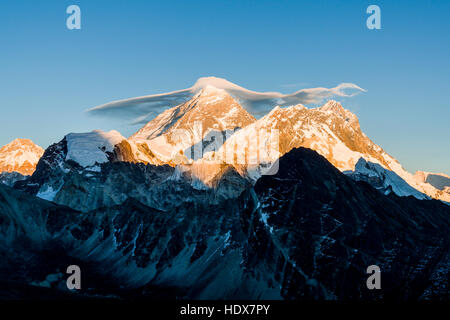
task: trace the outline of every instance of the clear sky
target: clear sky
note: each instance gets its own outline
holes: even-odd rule
[[[123,121],[93,117],[85,112],[88,108],[114,100],[186,88],[203,76],[218,76],[252,90],[290,92],[309,87],[333,87],[342,82],[352,82],[368,91],[355,97],[338,100],[359,117],[362,129],[369,137],[395,157],[410,171],[421,170],[450,173],[450,1],[350,1],[285,1],[245,0],[173,1],[77,0],[33,1],[0,1],[0,105],[1,111],[0,146],[18,137],[29,138],[44,147],[59,141],[66,133],[116,129],[128,137],[136,128]],[[66,25],[66,8],[73,3],[81,6],[82,30],[67,30]],[[371,3],[381,7],[381,30],[369,30],[366,26],[366,9]]]

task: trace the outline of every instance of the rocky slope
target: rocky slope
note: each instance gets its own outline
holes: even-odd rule
[[[3,172],[1,173],[0,174],[0,183],[12,187],[17,181],[21,181],[26,179],[30,177],[29,176],[25,176],[17,172]]]
[[[0,172],[17,172],[25,176],[30,175],[34,172],[37,164],[44,151],[42,148],[34,144],[31,140],[27,139],[15,139],[15,140],[4,146],[0,149]]]
[[[385,194],[388,194],[392,192],[400,196],[408,196],[412,195],[418,199],[428,199],[429,197],[415,189],[393,171],[388,170],[378,163],[367,162],[364,158],[360,158],[356,164],[354,171],[344,171],[345,174],[357,181],[365,181]]]
[[[312,109],[299,105],[283,108],[277,107],[261,119],[255,120],[227,91],[208,85],[202,89],[189,101],[165,111],[147,124],[127,140],[122,142],[118,147],[123,161],[157,164],[168,164],[172,166],[189,164],[193,174],[200,173],[196,178],[207,186],[219,175],[224,164],[232,165],[241,175],[255,182],[261,175],[274,173],[278,168],[277,158],[297,147],[306,147],[315,150],[324,156],[337,168],[355,178],[368,181],[385,193],[392,191],[401,196],[413,195],[419,199],[430,197],[450,202],[450,194],[447,189],[442,190],[425,181],[416,178],[402,167],[400,163],[372,141],[362,132],[357,116],[343,108],[341,104],[332,100],[320,107]],[[374,168],[380,166],[377,170],[368,170],[356,165],[361,158]],[[145,151],[142,157],[137,150]]]
[[[207,187],[199,178],[208,166],[184,165],[175,168],[168,165],[154,165],[137,161],[135,156],[124,151],[129,150],[130,143],[117,133],[104,133],[96,131],[91,133],[81,134],[69,134],[62,140],[47,149],[38,164],[35,172],[30,178],[15,183],[15,188],[44,199],[82,211],[92,210],[100,207],[120,204],[130,196],[149,206],[163,210],[171,208],[184,201],[208,202],[215,203],[222,199],[236,196],[248,186],[249,182],[243,178],[232,168],[228,166],[214,167],[215,174],[211,176],[211,180]]]
[[[374,143],[361,131],[357,117],[334,100],[312,110],[300,105],[284,108],[276,108],[257,121],[242,108],[226,91],[207,86],[189,101],[165,112],[150,122],[128,140],[115,131],[108,132],[70,133],[60,142],[50,147],[34,177],[18,184],[20,189],[28,190],[44,199],[53,200],[64,184],[65,177],[76,173],[89,178],[101,171],[101,165],[105,163],[120,162],[178,166],[177,172],[185,172],[194,188],[215,188],[226,168],[230,166],[246,180],[254,182],[263,175],[277,173],[279,157],[297,147],[308,147],[325,156],[333,165],[353,178],[366,181],[385,193],[393,192],[402,196],[412,195],[419,199],[434,198],[450,202],[449,187],[440,189],[430,184],[430,179],[420,179],[407,172],[395,159]],[[11,185],[15,182],[4,178]]]
[[[207,86],[188,102],[165,112],[152,121],[128,140],[116,131],[105,132],[98,130],[87,133],[69,133],[64,139],[48,148],[37,166],[37,170],[30,179],[18,182],[16,187],[44,199],[67,205],[77,209],[95,208],[120,202],[123,197],[132,196],[145,203],[153,206],[165,194],[155,195],[157,190],[148,186],[156,184],[175,185],[179,182],[192,189],[210,189],[212,200],[216,197],[229,197],[238,193],[248,184],[245,178],[238,177],[235,170],[224,164],[213,165],[190,161],[185,155],[190,147],[200,151],[200,155],[213,144],[218,143],[217,134],[225,139],[241,127],[255,121],[226,91]],[[141,170],[119,172],[120,164],[111,165],[116,162],[150,164],[164,167],[148,169],[144,166],[138,166]],[[167,172],[159,181],[153,181],[146,171]],[[188,139],[176,142],[174,138],[181,129],[189,134]],[[118,198],[109,198],[113,191],[109,189],[123,190],[123,195]],[[171,154],[178,148],[183,151],[178,157]],[[224,181],[235,184],[234,188],[224,185]],[[180,165],[176,170],[167,166],[174,167]],[[163,203],[170,201],[162,199]]]
[[[434,200],[418,200],[412,197],[399,197],[392,193],[387,197],[382,195],[365,182],[355,182],[343,175],[322,157],[308,149],[295,149],[281,158],[279,172],[274,176],[264,176],[258,180],[253,190],[248,190],[244,214],[248,217],[249,244],[255,247],[255,253],[264,251],[264,256],[270,256],[273,261],[284,273],[282,294],[289,297],[302,298],[326,297],[332,299],[354,298],[358,299],[385,298],[392,299],[446,297],[448,289],[449,255],[449,237],[445,234],[449,228],[449,207]],[[377,264],[381,269],[384,289],[379,291],[368,291],[364,282],[366,265]]]
[[[367,300],[390,299],[447,299],[448,293],[450,207],[433,200],[418,200],[412,197],[385,196],[365,182],[356,182],[341,173],[324,158],[310,149],[293,149],[280,159],[280,169],[276,175],[259,178],[254,187],[248,185],[237,199],[221,199],[215,203],[186,196],[186,189],[166,187],[165,195],[180,196],[181,202],[173,201],[173,205],[156,208],[138,201],[131,195],[94,210],[76,211],[0,185],[0,255],[5,258],[0,261],[0,288],[16,288],[0,294],[27,295],[28,288],[47,287],[55,292],[65,291],[65,267],[76,262],[83,270],[83,290],[74,295],[99,298],[103,296],[128,298],[141,297],[264,299],[360,299]],[[102,170],[116,170],[125,175],[121,182],[126,183],[128,172],[147,170],[154,180],[177,169],[130,163],[104,163]],[[364,272],[371,263],[381,267],[382,290],[368,290],[365,285],[368,275]],[[120,197],[127,187],[107,193]],[[196,190],[205,199],[209,190]],[[226,176],[233,181],[234,173],[229,170]],[[161,171],[155,178],[154,167]]]

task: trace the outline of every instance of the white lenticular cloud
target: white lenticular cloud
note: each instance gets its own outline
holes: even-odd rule
[[[319,103],[326,99],[334,97],[351,97],[365,90],[353,83],[342,83],[333,88],[312,88],[302,89],[290,94],[284,94],[277,92],[258,92],[249,90],[232,83],[224,79],[213,77],[204,77],[197,80],[195,84],[189,88],[161,94],[156,94],[126,99],[115,101],[94,107],[88,110],[89,113],[96,115],[125,118],[131,120],[133,124],[139,124],[147,122],[163,111],[187,101],[204,88],[210,86],[225,90],[253,115],[258,116],[266,113],[276,106],[286,106],[298,104],[306,104]]]

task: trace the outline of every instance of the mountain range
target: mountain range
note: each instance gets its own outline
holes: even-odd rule
[[[115,130],[107,132],[70,133],[44,150],[28,140],[17,139],[0,150],[0,230],[0,253],[6,258],[0,264],[0,281],[4,288],[18,286],[26,290],[14,290],[21,298],[34,291],[52,298],[65,291],[63,267],[75,260],[87,273],[87,290],[80,294],[85,297],[101,296],[130,297],[136,295],[152,298],[168,297],[210,299],[236,298],[259,299],[448,299],[450,208],[450,179],[448,175],[423,172],[409,173],[390,155],[362,132],[357,116],[332,99],[318,108],[308,108],[300,104],[275,108],[257,120],[244,108],[231,90],[205,83],[190,99],[164,111],[127,139]],[[370,291],[365,287],[366,267],[373,264],[380,266],[384,280],[383,291]],[[27,265],[21,274],[14,271],[26,260]],[[0,290],[0,297],[11,295]]]
[[[420,199],[432,198],[450,202],[450,179],[443,174],[428,174],[426,179],[419,172],[414,175],[406,171],[396,159],[387,153],[362,132],[356,115],[343,108],[341,104],[332,100],[320,107],[309,109],[301,104],[283,108],[277,107],[258,120],[251,116],[226,90],[207,85],[188,101],[163,112],[127,139],[115,131],[107,133],[99,131],[83,134],[69,134],[64,139],[67,144],[67,154],[64,154],[64,161],[72,160],[89,170],[95,170],[95,165],[111,160],[160,165],[180,166],[181,170],[190,172],[195,181],[208,187],[223,170],[224,166],[229,165],[253,183],[261,176],[260,164],[266,162],[274,162],[282,155],[297,147],[306,147],[314,150],[325,157],[337,168],[354,179],[367,181],[375,187],[385,193],[393,192],[401,196],[412,195]],[[33,145],[31,141],[16,140],[0,150],[0,155],[3,171],[16,171],[22,174],[32,173],[43,150]],[[249,144],[261,132],[269,132],[277,132],[277,144],[271,143],[269,134],[259,138],[259,144],[269,146],[265,157],[251,148]],[[248,164],[250,158],[257,153],[259,158]],[[27,148],[23,157],[16,156]],[[245,159],[242,164],[236,159]],[[233,150],[231,157],[226,153]],[[276,150],[270,150],[275,144]]]
[[[450,207],[436,200],[419,200],[413,197],[400,197],[392,193],[386,196],[364,181],[355,181],[343,174],[323,157],[311,149],[301,148],[292,150],[280,158],[280,170],[274,175],[260,177],[254,186],[246,185],[238,196],[218,199],[211,190],[194,188],[188,181],[174,177],[175,169],[171,167],[118,162],[101,164],[101,172],[89,179],[74,174],[69,177],[73,183],[65,185],[67,198],[57,197],[54,202],[46,201],[19,190],[0,185],[0,252],[3,258],[0,263],[0,296],[12,299],[31,298],[50,299],[78,297],[99,299],[103,297],[126,299],[140,298],[243,299],[304,299],[363,300],[448,299]],[[74,294],[65,288],[65,267],[75,263],[83,270],[83,290]],[[366,286],[366,267],[375,264],[382,270],[382,290],[368,290]],[[240,175],[227,175],[222,182],[222,188],[234,188]]]

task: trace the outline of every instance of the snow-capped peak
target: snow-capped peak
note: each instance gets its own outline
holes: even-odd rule
[[[105,114],[123,117],[123,112],[132,111],[132,115],[136,117],[135,119],[136,123],[140,123],[146,119],[150,120],[155,112],[160,112],[187,102],[205,89],[207,91],[212,88],[225,91],[229,94],[248,110],[257,114],[265,113],[272,108],[277,105],[289,106],[301,103],[304,104],[317,103],[327,97],[349,97],[365,90],[354,84],[350,83],[342,83],[333,88],[306,88],[291,93],[269,92],[271,91],[260,92],[247,89],[231,82],[225,79],[214,77],[204,77],[198,79],[194,85],[190,87],[165,93],[152,94],[131,98],[114,101],[91,108],[89,111],[94,114]],[[353,93],[348,93],[349,89]]]
[[[342,104],[334,100],[329,100],[322,106],[320,108],[325,111],[340,111],[344,110]]]
[[[436,173],[421,171],[417,171],[414,175],[415,180],[419,183],[428,183],[432,185],[436,188],[440,190],[443,190],[449,187],[450,187],[450,176],[446,174],[442,173]]]
[[[44,152],[42,148],[35,144],[29,139],[16,139],[11,142],[0,149],[0,172],[18,172],[24,175],[31,175],[35,170],[37,164]]]
[[[211,85],[207,85],[197,93],[191,101],[195,101],[197,105],[200,104],[206,105],[214,103],[216,103],[225,99],[230,98],[232,99],[230,95],[223,89],[220,89],[216,87]],[[221,108],[224,108],[224,105],[220,105]]]
[[[208,85],[203,88],[203,89],[199,91],[198,95],[200,96],[205,95],[222,95],[226,94],[226,91],[224,89],[220,89],[212,85]]]
[[[299,106],[294,106],[282,108],[276,107],[268,114],[235,134],[225,142],[224,149],[230,149],[230,146],[243,144],[262,130],[268,132],[275,129],[279,131],[279,142],[277,151],[282,155],[297,147],[305,147],[317,151],[341,171],[349,171],[360,170],[362,166],[354,167],[363,158],[368,163],[374,164],[372,168],[379,168],[373,172],[381,173],[381,168],[393,173],[385,183],[390,183],[393,190],[402,195],[410,194],[422,199],[424,193],[431,197],[449,201],[449,196],[427,183],[417,183],[412,175],[403,168],[398,161],[388,154],[384,150],[369,139],[360,129],[358,118],[351,112],[343,108],[341,104],[335,101],[330,101],[321,107],[310,109]],[[267,145],[269,141],[264,141],[262,145]],[[402,178],[404,183],[399,182]]]
[[[213,85],[209,84],[203,87],[198,94],[188,101],[164,112],[148,123],[136,133],[130,137],[130,141],[137,143],[145,143],[152,152],[160,159],[167,162],[172,162],[174,157],[181,154],[200,142],[203,139],[210,141],[215,145],[220,140],[217,135],[223,136],[229,134],[254,122],[256,119],[247,112],[228,92]],[[189,159],[200,159],[207,144],[202,144],[202,152],[196,152],[196,155]]]
[[[190,100],[171,109],[164,111],[129,138],[133,140],[151,140],[163,135],[170,135],[173,130],[183,129],[192,131],[194,127],[195,123],[202,125],[203,136],[211,130],[217,130],[221,131],[228,130],[233,130],[236,128],[242,128],[255,121],[255,118],[248,113],[226,90],[217,87],[211,84],[207,84]]]
[[[199,78],[191,89],[193,92],[197,92],[208,88],[210,89],[214,88],[216,90],[228,90],[232,89],[237,90],[246,90],[246,89],[235,84],[225,79],[216,77],[201,77],[203,78]]]
[[[100,130],[96,130],[86,133],[71,133],[66,135],[67,147],[67,151],[66,160],[73,160],[83,167],[88,167],[108,161],[108,153],[113,152],[115,146],[125,139],[118,131],[112,130],[108,132],[104,132]]]

